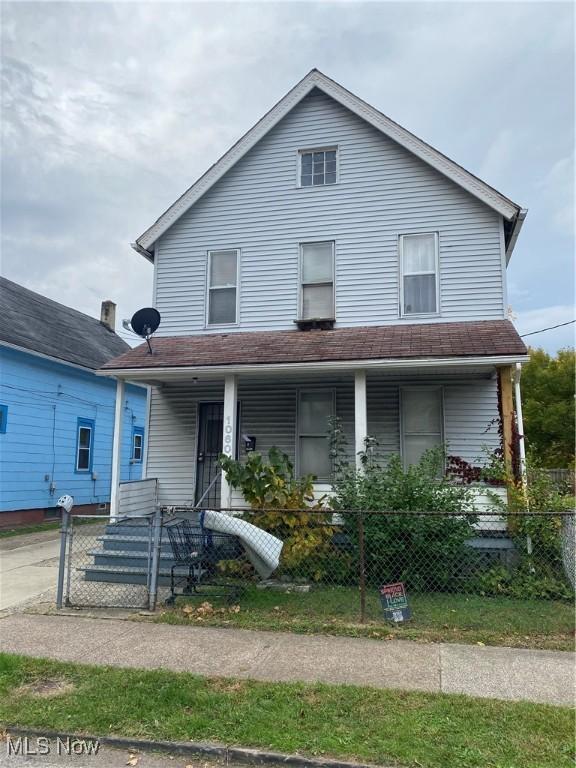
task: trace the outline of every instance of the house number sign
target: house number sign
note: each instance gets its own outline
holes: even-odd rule
[[[385,619],[399,623],[411,618],[411,610],[408,604],[408,600],[405,588],[403,583],[398,582],[396,583],[384,585],[379,588],[380,597]]]
[[[225,420],[224,433],[224,440],[223,451],[226,456],[232,457],[233,453],[233,441],[232,437],[233,429],[231,420],[231,416],[226,416]]]

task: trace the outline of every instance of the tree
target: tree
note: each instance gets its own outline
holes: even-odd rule
[[[543,466],[550,468],[566,468],[574,465],[575,409],[575,349],[561,349],[554,358],[540,348],[530,350],[530,362],[523,367],[522,378],[522,399],[526,445],[537,453]]]

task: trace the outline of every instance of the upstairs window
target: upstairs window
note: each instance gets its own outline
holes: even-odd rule
[[[132,463],[141,463],[143,459],[143,454],[144,432],[143,428],[139,427],[134,427],[132,437]]]
[[[419,315],[436,314],[438,310],[438,238],[436,233],[403,235],[400,238],[401,284],[401,315]]]
[[[210,251],[208,255],[208,298],[207,325],[224,325],[237,324],[237,292],[239,251],[234,249],[232,250]]]
[[[320,243],[307,243],[301,244],[301,263],[300,267],[301,283],[300,320],[321,319],[334,319],[334,242],[322,242]]]
[[[77,472],[89,472],[92,470],[93,456],[94,427],[94,421],[87,419],[78,419],[77,426],[76,469]]]
[[[326,480],[331,476],[332,464],[330,453],[330,446],[328,438],[329,420],[334,414],[334,392],[330,390],[299,391],[298,410],[298,469],[300,475],[313,474],[317,479]]]
[[[442,444],[443,440],[443,418],[442,389],[438,387],[421,387],[417,388],[402,388],[401,396],[402,455],[405,467],[418,463],[426,451]]]
[[[335,184],[337,180],[337,148],[328,148],[319,150],[306,150],[300,152],[300,164],[299,183],[301,187],[318,186]]]

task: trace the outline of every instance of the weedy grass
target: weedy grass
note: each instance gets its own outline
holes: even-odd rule
[[[369,637],[384,639],[394,638],[430,642],[448,642],[534,648],[553,650],[574,650],[574,612],[571,603],[551,600],[525,600],[502,597],[486,597],[474,595],[435,593],[408,595],[414,617],[402,625],[393,625],[384,620],[378,596],[375,590],[368,591],[365,623],[360,622],[359,593],[357,589],[342,587],[312,587],[310,592],[282,592],[249,587],[239,600],[239,610],[231,611],[218,599],[211,600],[209,595],[205,598],[215,610],[195,610],[204,600],[179,598],[174,609],[165,609],[157,618],[157,622],[175,624],[201,624],[207,626],[229,626],[238,628]]]
[[[573,713],[570,709],[530,703],[475,699],[458,695],[416,693],[339,685],[254,682],[247,680],[212,679],[161,670],[149,671],[80,665],[0,654],[0,719],[4,725],[43,728],[99,736],[109,734],[165,740],[213,741],[285,752],[363,760],[378,764],[394,764],[424,768],[561,768],[573,765]],[[61,695],[47,699],[35,694],[45,680],[59,680],[62,684]]]

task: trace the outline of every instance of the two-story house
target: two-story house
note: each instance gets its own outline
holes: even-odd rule
[[[527,359],[525,347],[507,316],[506,269],[526,212],[519,206],[317,70],[312,70],[148,229],[132,246],[154,265],[154,305],[163,317],[150,354],[145,344],[106,364],[100,373],[117,377],[120,399],[125,381],[151,384],[144,474],[158,480],[160,502],[168,505],[235,503],[225,477],[219,479],[218,453],[244,455],[246,450],[266,451],[275,444],[291,456],[299,473],[314,473],[320,484],[328,482],[331,470],[327,434],[330,415],[341,417],[352,456],[363,449],[366,435],[376,438],[381,456],[400,452],[406,465],[417,460],[426,449],[444,442],[451,453],[475,463],[486,448],[500,446],[498,420],[503,416],[506,453],[510,450],[514,367]]]

